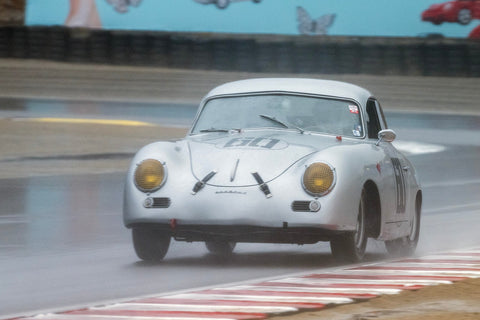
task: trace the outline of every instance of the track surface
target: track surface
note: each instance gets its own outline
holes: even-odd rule
[[[21,178],[0,180],[0,318],[35,313],[40,310],[55,310],[112,300],[167,292],[319,269],[336,266],[330,255],[328,245],[322,244],[301,247],[280,245],[255,245],[239,244],[237,254],[229,261],[219,261],[209,255],[202,244],[173,243],[164,263],[156,265],[139,262],[132,251],[129,232],[121,224],[121,197],[124,175],[121,165],[108,174],[101,170],[96,174],[87,174],[80,168],[74,168],[73,174],[26,177],[31,168],[38,166],[54,167],[78,160],[78,154],[72,157],[58,157],[58,153],[36,159],[23,158],[17,154],[14,158],[0,160],[7,167],[19,161],[24,172],[16,171]],[[424,215],[419,253],[424,254],[439,250],[461,248],[480,244],[477,228],[480,222],[480,202],[477,196],[480,192],[480,138],[479,134],[480,122],[478,117],[456,115],[395,113],[392,109],[387,115],[390,127],[397,131],[399,137],[398,146],[411,153],[410,157],[420,174],[425,192]],[[0,118],[52,116],[57,117],[127,119],[184,125],[192,115],[191,98],[171,97],[183,112],[180,116],[156,104],[135,103],[130,105],[101,103],[81,103],[55,99],[55,103],[49,102],[50,110],[46,110],[45,101],[10,99],[2,101]],[[108,131],[121,134],[125,144],[133,148],[119,151],[115,156],[127,162],[136,145],[142,142],[127,134],[117,126],[111,126]],[[92,130],[89,126],[79,125],[74,134],[60,130],[56,136],[47,136],[52,144],[70,145],[79,132]],[[371,262],[386,258],[382,243],[371,242],[368,258]],[[113,161],[117,158],[99,159],[89,157],[88,161]],[[152,110],[162,113],[151,117]],[[2,131],[2,141],[9,135]],[[465,108],[460,111],[477,112]],[[88,146],[91,140],[82,142]],[[412,140],[423,144],[411,144]],[[80,164],[86,161],[80,157]]]
[[[199,319],[263,319],[277,315],[281,316],[295,314],[294,319],[304,314],[297,315],[302,311],[319,311],[328,307],[363,302],[384,295],[396,295],[406,291],[423,289],[429,286],[448,285],[456,282],[480,278],[480,249],[471,249],[467,250],[447,252],[414,259],[403,259],[373,264],[342,267],[329,270],[320,270],[315,273],[291,275],[263,281],[251,281],[240,284],[233,284],[197,290],[194,289],[183,293],[155,296],[62,312],[42,314],[25,318],[21,320],[68,320],[87,319],[121,319],[127,317],[146,317],[157,320],[170,319]],[[478,306],[468,306],[464,308],[473,315],[479,310]]]

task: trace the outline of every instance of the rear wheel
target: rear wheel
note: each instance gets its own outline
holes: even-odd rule
[[[134,228],[132,231],[132,236],[134,248],[137,255],[142,260],[155,262],[160,261],[164,258],[168,250],[170,243],[171,239],[170,235],[166,235],[154,229]]]
[[[354,232],[349,233],[340,237],[335,238],[330,241],[331,250],[335,259],[341,262],[356,262],[361,261],[364,257],[368,238],[366,231],[365,220],[366,216],[365,212],[367,195],[365,190],[362,190],[362,193],[358,209],[356,228]]]
[[[414,216],[411,222],[411,228],[410,235],[408,236],[392,240],[385,241],[385,245],[388,253],[394,256],[407,256],[411,255],[415,252],[419,238],[420,230],[421,208],[421,196],[419,195],[416,201],[416,208]]]
[[[234,249],[236,245],[236,243],[234,242],[222,240],[211,240],[205,242],[207,248],[210,253],[221,256],[228,256],[232,254]]]

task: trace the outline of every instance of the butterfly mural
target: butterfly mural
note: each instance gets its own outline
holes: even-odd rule
[[[297,12],[298,30],[300,34],[311,35],[327,35],[329,27],[333,25],[336,15],[334,14],[327,14],[320,17],[316,19],[312,19],[308,12],[301,6],[297,7]]]
[[[105,0],[114,7],[116,11],[120,13],[124,13],[128,12],[128,7],[131,6],[135,7],[139,6],[142,1],[143,0]]]
[[[247,1],[245,0],[193,0],[196,2],[203,4],[214,4],[220,9],[224,9],[232,2]],[[259,3],[262,1],[260,0],[251,0],[255,3]]]

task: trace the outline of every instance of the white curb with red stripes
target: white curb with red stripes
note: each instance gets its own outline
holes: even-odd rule
[[[359,266],[348,266],[329,272],[308,274],[251,283],[192,291],[185,293],[139,299],[131,301],[58,313],[41,314],[29,317],[15,318],[21,320],[123,320],[127,319],[140,320],[161,320],[165,319],[182,320],[212,319],[219,320],[263,319],[276,315],[294,313],[306,310],[319,310],[328,305],[350,303],[356,301],[369,299],[383,294],[397,294],[404,290],[416,290],[426,286],[448,284],[468,278],[480,278],[480,248],[471,250],[460,251],[431,255],[420,258],[405,259]]]

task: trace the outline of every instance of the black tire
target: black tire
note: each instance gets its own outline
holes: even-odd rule
[[[364,188],[362,191],[357,217],[357,224],[356,231],[334,238],[330,242],[331,250],[334,257],[337,261],[352,263],[361,261],[364,258],[368,239],[366,229],[366,209],[367,201],[366,203],[367,195]]]
[[[141,228],[133,228],[132,231],[132,236],[134,248],[136,253],[139,258],[145,261],[153,262],[157,262],[163,260],[168,250],[170,243],[171,239],[170,235],[166,235],[158,231],[153,229]]]
[[[209,252],[215,255],[222,256],[231,256],[237,243],[228,241],[220,240],[212,240],[210,241],[206,241],[205,243],[207,248]]]
[[[414,218],[412,221],[410,235],[408,236],[393,240],[385,241],[385,245],[387,250],[389,254],[396,257],[403,256],[408,256],[413,255],[416,249],[418,243],[420,232],[421,210],[421,197],[417,197],[416,204],[416,208]]]
[[[262,1],[260,0],[253,0],[254,3],[260,3]]]
[[[231,0],[216,0],[216,2],[215,3],[218,9],[224,9],[229,5],[230,1]]]
[[[458,13],[458,17],[457,19],[460,25],[468,25],[472,20],[472,14],[471,10],[467,9],[460,9]]]

